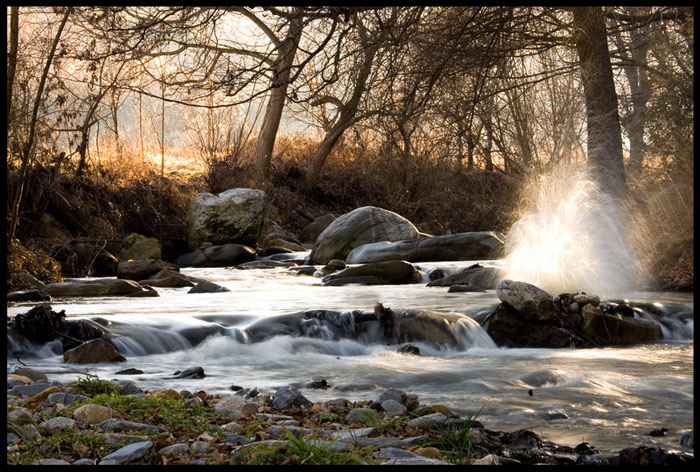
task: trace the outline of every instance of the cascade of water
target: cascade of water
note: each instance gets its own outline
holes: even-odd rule
[[[625,209],[598,188],[585,168],[559,167],[547,174],[539,176],[525,188],[524,214],[512,227],[507,237],[505,278],[531,283],[549,292],[555,296],[560,293],[583,291],[604,296],[624,293],[634,289],[640,270],[635,253],[628,237],[629,228]]]

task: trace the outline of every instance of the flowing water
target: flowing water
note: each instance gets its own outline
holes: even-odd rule
[[[256,343],[245,337],[246,328],[276,316],[311,309],[344,310],[371,310],[377,301],[395,310],[413,308],[475,315],[498,304],[494,289],[483,293],[447,293],[447,288],[422,285],[321,287],[318,278],[297,275],[285,269],[252,270],[220,269],[182,269],[184,274],[207,279],[231,289],[229,293],[187,294],[188,288],[158,288],[159,298],[132,298],[114,297],[54,299],[52,309],[65,311],[69,319],[88,318],[98,320],[116,334],[113,340],[127,357],[126,363],[89,365],[90,371],[105,379],[129,378],[143,388],[167,387],[230,394],[229,386],[236,385],[272,393],[276,387],[324,378],[334,387],[326,390],[302,388],[303,394],[313,402],[343,397],[352,400],[374,399],[382,389],[393,387],[418,395],[422,403],[442,403],[462,414],[479,411],[479,418],[489,429],[510,431],[527,427],[551,441],[574,446],[585,440],[604,453],[632,445],[657,443],[669,450],[680,450],[679,437],[693,428],[693,302],[691,294],[664,293],[617,293],[617,298],[656,304],[666,339],[661,342],[630,347],[591,349],[499,349],[476,323],[464,324],[462,348],[448,349],[419,343],[421,356],[408,356],[372,337],[360,339],[339,338],[321,330],[307,336],[276,335]],[[77,379],[86,366],[63,364],[58,343],[33,349],[37,357],[22,359],[26,364],[55,373],[51,378],[66,381]],[[205,379],[168,379],[175,371],[196,366],[204,367]],[[454,272],[475,262],[417,264],[424,270],[438,266]],[[8,306],[8,317],[28,311],[32,304],[21,303]],[[114,372],[131,367],[143,370],[145,374],[117,377]],[[8,336],[8,362],[14,363],[11,351],[22,348],[15,338]],[[216,332],[194,346],[189,340],[192,333]],[[654,438],[646,433],[661,427],[669,429],[666,437]],[[504,261],[483,261],[488,265],[502,266]]]

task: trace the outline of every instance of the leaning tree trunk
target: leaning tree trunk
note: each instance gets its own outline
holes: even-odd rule
[[[604,13],[601,7],[572,7],[573,14],[574,36],[578,53],[585,98],[587,121],[587,137],[588,159],[594,176],[603,191],[614,197],[621,198],[625,196],[627,191],[622,150],[620,122],[618,111],[618,102],[614,84],[604,20]]]
[[[291,70],[303,27],[303,17],[297,16],[291,19],[288,33],[280,48],[274,68],[274,77],[264,118],[254,152],[253,161],[255,168],[255,179],[261,185],[268,175],[274,146],[285,102],[287,90],[291,74]]]

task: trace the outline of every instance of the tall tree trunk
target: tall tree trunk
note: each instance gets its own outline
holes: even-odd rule
[[[7,60],[7,93],[6,112],[7,114],[6,129],[9,130],[13,87],[17,61],[18,39],[18,11],[19,7],[13,5],[10,9],[10,14],[11,18],[10,23],[10,49]]]
[[[255,169],[255,180],[260,184],[264,182],[269,173],[272,154],[283,111],[293,63],[303,27],[303,18],[300,14],[291,19],[287,35],[280,48],[274,68],[274,77],[265,114],[254,152],[253,161]]]
[[[617,198],[623,198],[627,191],[622,150],[621,132],[617,96],[615,90],[609,52],[603,11],[601,7],[572,7],[573,14],[574,36],[578,52],[586,106],[587,124],[587,139],[588,157],[594,177],[600,185],[601,190]]]
[[[71,11],[73,7],[68,7],[65,11],[64,15],[56,33],[43,70],[34,102],[28,137],[23,147],[21,157],[21,163],[18,181],[12,206],[12,211],[9,223],[8,234],[8,243],[14,238],[17,226],[24,185],[27,177],[30,158],[32,154],[34,143],[38,113],[49,70],[51,66],[59,40]]]
[[[645,149],[644,140],[644,135],[646,118],[645,113],[650,94],[649,89],[649,80],[645,67],[647,63],[646,57],[648,49],[648,43],[642,32],[633,28],[630,32],[630,57],[624,51],[624,42],[619,32],[615,36],[618,47],[626,64],[622,67],[630,88],[632,107],[629,118],[624,126],[629,137],[630,145],[628,168],[629,177],[637,177],[641,175]]]

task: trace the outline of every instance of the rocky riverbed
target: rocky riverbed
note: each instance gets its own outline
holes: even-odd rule
[[[43,372],[29,368],[18,368],[7,374],[7,463],[46,465],[176,465],[191,464],[204,465],[271,464],[288,465],[339,464],[436,465],[467,464],[500,465],[510,464],[585,465],[685,465],[694,463],[694,455],[680,451],[667,451],[657,447],[632,445],[609,455],[601,455],[595,445],[584,442],[571,447],[544,440],[534,432],[523,429],[509,432],[493,431],[479,421],[478,411],[464,417],[456,414],[445,404],[423,404],[418,396],[391,388],[363,401],[351,401],[341,398],[313,403],[303,396],[299,389],[326,389],[331,387],[325,379],[312,379],[266,392],[254,387],[230,386],[230,395],[211,395],[204,391],[176,391],[167,386],[145,391],[127,377],[142,372],[132,369],[114,372],[119,379],[108,381],[87,373],[74,382],[62,384]],[[173,378],[187,376],[194,383],[207,375],[202,367],[194,367],[173,373]],[[693,432],[682,437],[680,446],[693,450]],[[664,435],[664,428],[648,432],[652,436]]]

